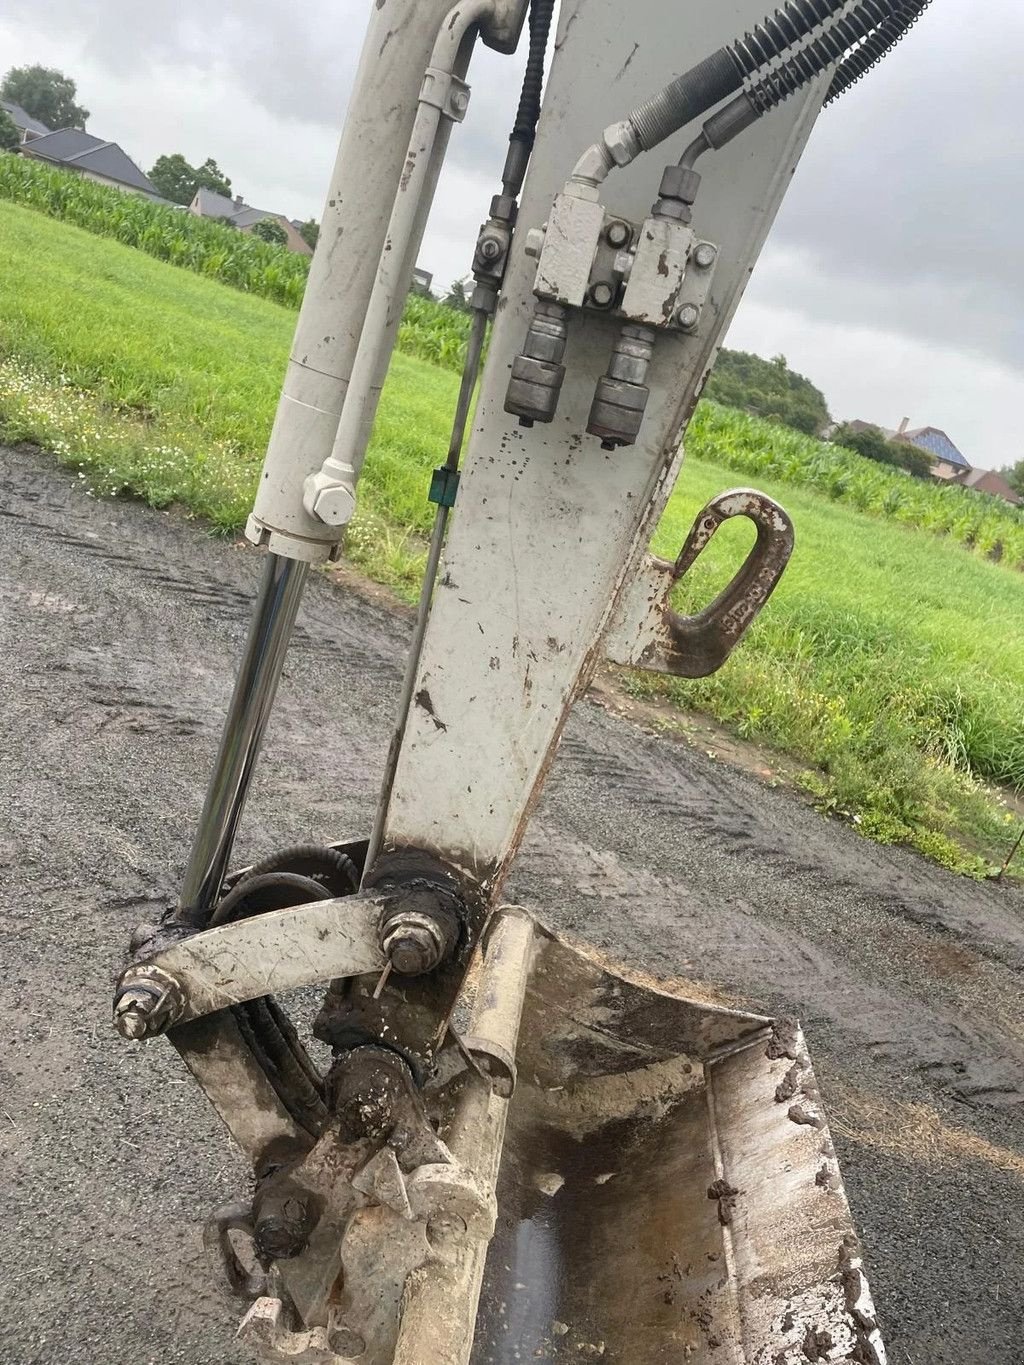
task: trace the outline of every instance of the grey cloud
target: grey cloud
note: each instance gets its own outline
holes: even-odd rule
[[[785,277],[785,304],[821,314],[963,346],[1007,363],[1024,363],[1024,274],[1020,262],[1020,226],[1024,212],[1024,134],[1015,113],[1020,51],[1024,48],[1024,13],[1004,0],[980,8],[938,0],[897,51],[821,119],[775,231],[773,246],[798,249],[803,266]],[[782,304],[784,298],[771,286],[763,296]]]

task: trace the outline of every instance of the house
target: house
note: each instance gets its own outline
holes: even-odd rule
[[[972,470],[971,464],[943,430],[931,426],[909,429],[909,418],[904,418],[899,428],[893,435],[894,440],[908,442],[925,451],[933,460],[932,476],[944,480],[956,479]]]
[[[23,143],[20,149],[22,155],[71,171],[93,181],[163,202],[155,186],[120,146],[79,129],[64,129],[36,136]]]
[[[1000,498],[1014,505],[1023,505],[1024,501],[1000,473],[975,469],[955,477],[953,481],[965,487]]]
[[[28,141],[50,133],[51,129],[45,124],[29,115],[22,107],[10,101],[0,100],[0,108],[7,112],[16,126],[23,144]]]
[[[188,207],[189,212],[199,217],[217,220],[243,231],[250,231],[255,224],[268,219],[278,223],[285,233],[287,249],[302,255],[311,256],[312,251],[292,221],[283,215],[272,211],[261,210],[245,204],[240,195],[233,199],[206,188],[199,188]]]
[[[855,420],[847,425],[852,432],[859,432],[869,429],[879,430],[889,441],[910,443],[923,450],[932,460],[931,477],[946,481],[955,480],[971,471],[971,464],[943,430],[931,426],[909,429],[909,418],[904,418],[897,430],[889,429],[878,424]]]

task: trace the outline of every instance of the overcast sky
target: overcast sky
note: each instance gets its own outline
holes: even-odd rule
[[[1024,7],[1016,0],[938,0],[884,65],[823,116],[730,334],[729,344],[769,356],[780,353],[822,388],[836,417],[943,427],[976,466],[996,467],[1024,457],[1024,270],[1020,245],[1024,198],[1024,123],[1019,116],[1020,54],[1024,49]],[[120,142],[146,170],[160,153],[181,151],[194,163],[213,155],[248,202],[296,217],[319,216],[370,0],[306,0],[300,7],[270,0],[12,0],[0,20],[0,69],[35,62],[59,67],[76,80],[92,133]],[[500,166],[518,82],[508,60],[487,53],[475,60],[470,123],[456,131],[450,165],[420,260],[442,284],[467,272],[472,243]]]

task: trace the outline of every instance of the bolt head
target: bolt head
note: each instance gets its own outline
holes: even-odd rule
[[[676,316],[676,321],[678,326],[685,330],[691,330],[696,326],[700,316],[700,310],[692,303],[682,305],[677,311]]]
[[[355,495],[351,488],[338,482],[330,476],[319,471],[307,478],[304,490],[304,503],[308,512],[328,526],[344,526],[351,520],[355,509]]]
[[[479,250],[481,257],[488,262],[492,262],[497,259],[502,253],[502,244],[497,238],[491,237],[485,237],[480,241]]]
[[[388,955],[395,971],[403,975],[417,976],[429,971],[437,962],[437,950],[436,943],[426,931],[420,928],[411,928],[400,931],[388,940]]]
[[[701,242],[696,247],[694,253],[694,260],[696,265],[702,269],[709,269],[714,263],[717,258],[717,250],[713,244],[706,242]]]
[[[544,246],[545,234],[544,230],[539,228],[528,229],[525,240],[525,254],[529,257],[538,259],[541,254]]]
[[[459,114],[463,114],[467,111],[469,102],[469,95],[467,91],[462,89],[454,89],[449,100],[453,111]]]
[[[617,220],[609,223],[605,234],[608,244],[617,249],[626,246],[631,239],[632,233],[630,226],[625,222]]]
[[[614,299],[614,290],[611,284],[605,281],[598,281],[593,286],[590,292],[591,302],[598,307],[608,307]]]

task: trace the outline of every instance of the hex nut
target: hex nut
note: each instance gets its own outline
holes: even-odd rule
[[[605,147],[616,165],[621,166],[628,165],[640,152],[641,146],[635,130],[630,120],[623,120],[612,125],[605,129],[603,141]]]
[[[307,478],[304,489],[304,505],[310,514],[329,526],[344,526],[350,521],[355,509],[355,496],[352,488],[338,482],[332,475],[326,474],[321,470]]]
[[[699,242],[696,247],[694,253],[694,262],[700,269],[708,269],[714,264],[717,257],[717,248],[710,242]]]
[[[613,286],[606,281],[597,281],[590,289],[590,300],[596,307],[607,308],[613,301],[615,293]]]
[[[694,303],[685,303],[677,311],[675,318],[677,325],[681,328],[688,331],[696,327],[700,317],[700,310]]]
[[[606,242],[614,248],[619,249],[625,247],[630,241],[632,237],[632,231],[628,223],[621,220],[613,220],[608,225],[605,232]]]
[[[545,238],[545,231],[540,228],[532,228],[527,231],[524,249],[527,256],[535,259],[540,257],[543,249]]]
[[[418,976],[433,970],[443,958],[445,947],[441,932],[423,914],[399,914],[387,926],[381,944],[382,950],[389,960],[394,970],[401,975]]]

